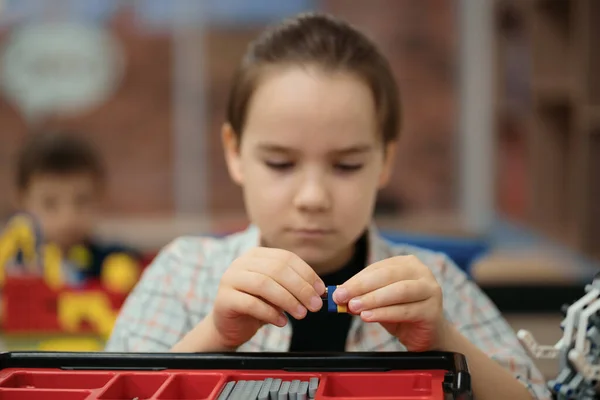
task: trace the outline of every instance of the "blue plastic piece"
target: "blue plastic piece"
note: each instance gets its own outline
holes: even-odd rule
[[[329,312],[338,313],[346,313],[348,308],[344,305],[337,305],[333,299],[333,294],[334,292],[337,288],[337,286],[328,286],[327,303],[327,308]]]
[[[334,301],[332,296],[337,286],[329,286],[328,289],[327,303],[328,311],[331,312],[337,312],[337,305]]]

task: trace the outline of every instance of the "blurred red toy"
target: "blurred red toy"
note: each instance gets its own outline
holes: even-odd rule
[[[108,255],[104,261],[99,279],[89,279],[73,284],[60,249],[52,244],[44,243],[35,219],[26,214],[17,214],[7,225],[0,237],[0,284],[2,296],[2,327],[4,333],[12,335],[93,334],[105,339],[109,336],[117,314],[128,294],[139,278],[143,265],[125,253],[116,253]]]

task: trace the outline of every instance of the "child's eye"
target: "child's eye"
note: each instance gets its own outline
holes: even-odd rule
[[[335,168],[343,172],[350,172],[359,170],[364,166],[361,164],[336,164]]]
[[[295,165],[291,162],[278,162],[266,161],[265,164],[270,168],[276,170],[284,170],[292,168]]]

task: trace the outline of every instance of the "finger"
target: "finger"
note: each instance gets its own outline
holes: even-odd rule
[[[292,253],[290,260],[290,265],[305,281],[310,283],[315,290],[317,296],[319,297],[325,293],[325,284],[319,276],[314,270],[314,269],[298,256]]]
[[[263,298],[261,298],[264,302],[274,308],[279,312],[283,314],[285,311],[280,307]]]
[[[400,280],[417,280],[420,276],[418,265],[415,261],[416,258],[412,256],[403,256],[389,259],[373,264],[360,272],[338,287],[333,295],[334,301],[339,304],[344,304],[351,299],[365,294]]]
[[[432,307],[430,302],[424,301],[421,302],[393,305],[369,310],[362,311],[360,314],[361,319],[366,322],[395,323],[408,323],[421,321],[427,319]]]
[[[247,315],[265,323],[269,323],[279,327],[284,327],[287,323],[287,318],[280,312],[260,299],[244,292],[236,291],[230,296],[231,310],[242,315]]]
[[[405,271],[413,268],[409,268],[420,262],[416,256],[412,255],[399,255],[401,256],[396,256],[378,261],[370,265],[363,269],[363,271],[369,270],[373,270],[381,268],[389,267],[390,262],[401,265],[405,265]]]
[[[397,281],[369,292],[362,296],[356,297],[351,299],[348,304],[349,309],[352,313],[357,314],[363,311],[378,308],[422,301],[428,299],[432,294],[428,284],[423,280],[406,280],[404,281]]]
[[[261,247],[254,250],[253,255],[254,257],[278,261],[291,267],[307,282],[315,289],[317,297],[325,293],[325,284],[315,271],[307,263],[294,253],[286,250],[271,248],[267,248]]]
[[[323,305],[321,297],[312,285],[301,276],[296,269],[292,267],[289,263],[284,263],[280,260],[260,258],[256,258],[248,263],[247,270],[268,276],[278,283],[290,293],[306,308],[314,312],[319,310]]]
[[[263,299],[276,308],[280,308],[286,311],[297,319],[303,319],[307,312],[305,307],[300,303],[296,297],[269,275],[258,272],[250,271],[238,271],[231,279],[231,286],[237,290],[253,296]]]

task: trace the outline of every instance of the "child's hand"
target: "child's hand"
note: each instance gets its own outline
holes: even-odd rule
[[[266,248],[255,248],[234,261],[222,277],[211,316],[222,345],[229,348],[236,348],[252,338],[258,329],[266,323],[270,323],[280,327],[285,326],[287,319],[283,313],[284,310],[297,319],[304,318],[307,313],[307,309],[314,312],[319,310],[323,304],[320,296],[325,292],[325,285],[312,268],[296,255],[285,250]]]
[[[337,304],[348,304],[349,311],[354,314],[359,314],[365,322],[379,322],[391,334],[395,336],[411,351],[425,351],[440,348],[447,324],[443,316],[442,291],[431,271],[414,256],[399,256],[372,264],[337,288],[332,297]]]

